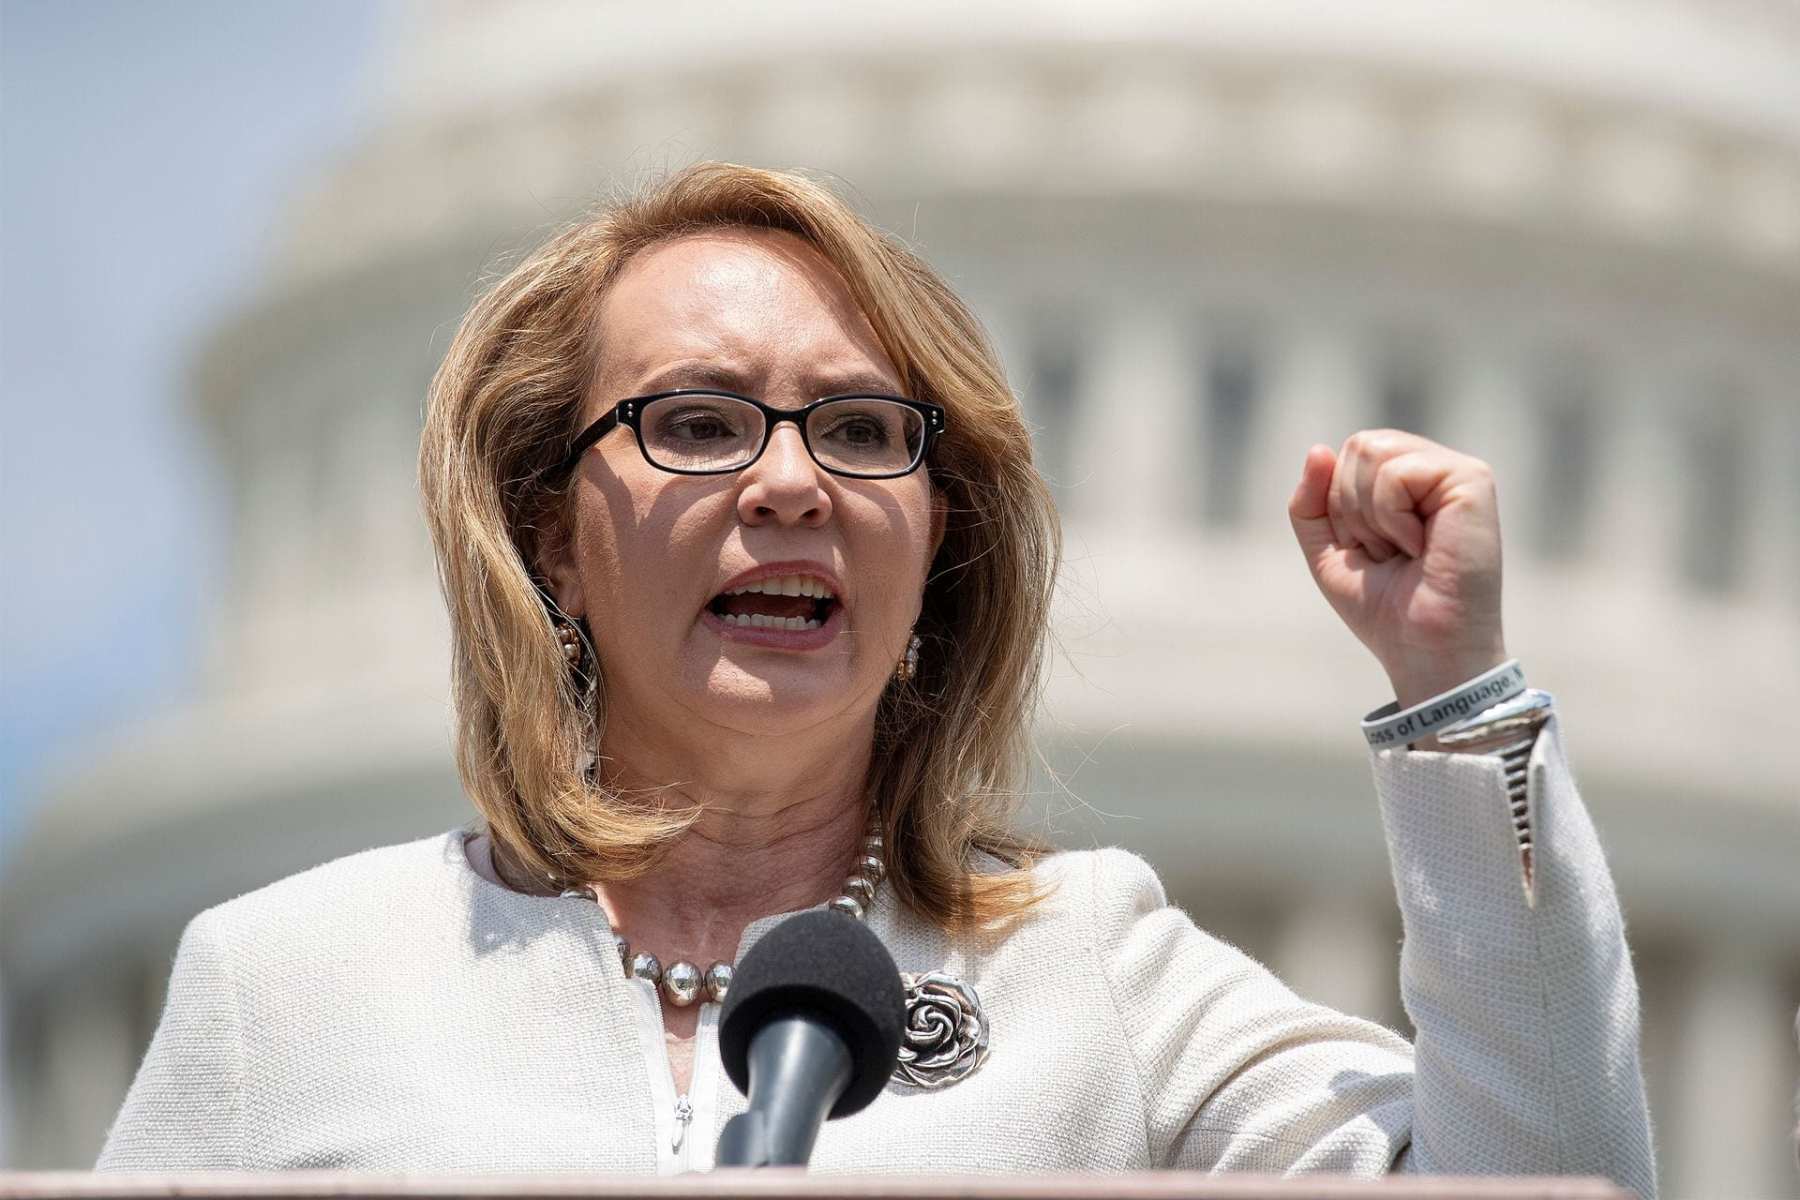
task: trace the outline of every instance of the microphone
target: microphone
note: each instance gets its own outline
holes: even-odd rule
[[[859,1112],[881,1093],[896,1066],[905,1018],[905,1001],[897,966],[877,936],[858,920],[829,910],[811,910],[785,920],[761,938],[736,969],[720,1019],[720,1054],[728,1078],[749,1099],[749,1110],[732,1118],[722,1130],[715,1160],[718,1166],[806,1166],[823,1121]]]

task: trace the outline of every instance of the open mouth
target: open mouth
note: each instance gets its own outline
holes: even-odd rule
[[[824,581],[808,576],[779,576],[758,581],[714,596],[707,609],[728,624],[749,628],[801,631],[821,629],[840,603]]]

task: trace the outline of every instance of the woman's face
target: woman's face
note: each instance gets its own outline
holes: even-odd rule
[[[563,611],[587,619],[603,670],[609,716],[664,729],[722,728],[760,735],[831,729],[870,716],[908,641],[944,520],[924,467],[898,479],[858,480],[828,474],[809,456],[797,426],[783,422],[755,463],[733,474],[684,477],[648,464],[629,428],[613,428],[581,461],[571,499],[572,537],[565,557],[546,566]],[[715,387],[753,396],[776,408],[796,409],[822,396],[856,390],[903,394],[898,375],[835,268],[800,239],[774,231],[719,230],[666,242],[637,255],[618,276],[600,311],[598,376],[581,421],[590,422],[625,397],[684,387]],[[759,581],[770,569],[799,582],[800,596],[741,591],[748,582],[780,593],[775,580]],[[765,622],[814,624],[819,628],[772,629]]]

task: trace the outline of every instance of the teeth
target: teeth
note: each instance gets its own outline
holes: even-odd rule
[[[816,598],[836,598],[829,586],[822,581],[811,577],[797,576],[784,576],[763,580],[730,590],[726,595],[757,594],[792,596],[804,596]]]
[[[822,627],[823,622],[814,619],[797,617],[784,618],[776,618],[763,614],[724,614],[719,618],[725,622],[739,627],[758,628],[771,628],[795,631],[812,630]]]

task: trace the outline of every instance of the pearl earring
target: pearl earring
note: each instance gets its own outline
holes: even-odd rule
[[[903,683],[911,681],[917,675],[921,638],[915,634],[911,637],[905,652],[894,673],[894,680]]]
[[[581,669],[586,655],[586,640],[573,623],[567,620],[559,620],[554,623],[554,630],[566,662],[572,668]]]

